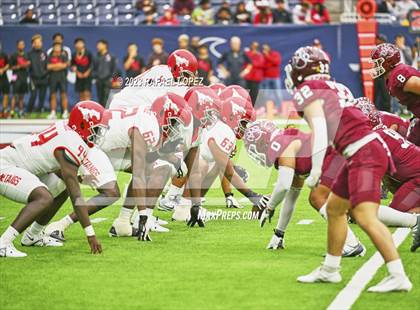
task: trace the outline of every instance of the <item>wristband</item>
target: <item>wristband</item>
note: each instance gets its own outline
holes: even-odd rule
[[[95,236],[95,232],[92,225],[90,225],[86,227],[85,226],[84,230],[87,237]]]

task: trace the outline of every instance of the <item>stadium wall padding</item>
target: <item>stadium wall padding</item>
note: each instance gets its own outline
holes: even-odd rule
[[[73,42],[76,37],[82,37],[86,40],[88,49],[96,54],[96,40],[103,38],[109,42],[110,52],[118,58],[118,65],[122,72],[122,60],[126,53],[128,43],[133,42],[139,44],[139,53],[146,60],[151,50],[151,40],[155,37],[161,37],[165,42],[165,51],[171,51],[177,47],[177,37],[184,32],[191,36],[198,36],[206,41],[211,48],[212,57],[215,63],[218,54],[230,49],[228,39],[232,36],[238,36],[242,39],[244,47],[249,45],[253,40],[263,43],[268,43],[275,49],[281,52],[283,60],[282,65],[282,70],[294,51],[299,47],[305,45],[310,45],[315,38],[320,39],[326,52],[332,57],[332,73],[336,80],[344,83],[349,86],[355,96],[360,96],[362,92],[360,73],[352,71],[349,64],[359,64],[359,57],[355,24],[344,24],[340,25],[307,26],[287,25],[279,27],[275,26],[211,26],[207,27],[185,26],[180,27],[170,26],[69,26],[0,26],[0,38],[4,52],[11,53],[15,51],[15,44],[18,39],[24,39],[29,51],[31,38],[36,33],[43,35],[45,49],[50,45],[52,35],[57,32],[63,33],[65,38],[65,45],[73,48]],[[415,39],[414,34],[410,34],[407,27],[388,25],[379,25],[379,32],[385,34],[391,42],[397,33],[403,33],[407,39],[407,45],[413,44]],[[69,85],[69,91],[70,105],[77,100],[73,85]]]

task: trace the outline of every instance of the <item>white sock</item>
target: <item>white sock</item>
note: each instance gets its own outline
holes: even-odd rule
[[[336,269],[340,267],[341,257],[342,256],[334,256],[327,253],[324,261],[324,265],[328,267],[330,267]]]
[[[29,232],[32,236],[36,236],[40,234],[42,231],[44,227],[44,225],[42,225],[38,224],[35,220],[31,226],[29,230]]]
[[[144,210],[139,210],[139,215],[141,216],[145,215],[148,216],[148,212],[147,209],[142,209]]]
[[[119,219],[120,219],[124,221],[130,221],[131,215],[133,210],[132,209],[124,208],[126,207],[121,207],[119,215]]]
[[[150,208],[146,208],[146,215],[148,216],[152,216],[153,211],[154,210]]]
[[[386,265],[389,273],[391,275],[396,275],[394,276],[401,275],[405,275],[405,273],[403,265],[401,259],[396,259],[396,260],[388,262]]]
[[[59,221],[61,224],[64,230],[68,228],[70,225],[74,224],[74,222],[68,214],[67,216],[66,216]]]
[[[19,234],[19,232],[13,227],[11,226],[10,225],[2,235],[0,238],[0,240],[3,242],[1,243],[9,244],[13,242]]]
[[[176,185],[171,184],[167,193],[166,196],[167,197],[177,196],[181,196],[182,195],[184,190],[184,186],[180,187],[174,186]]]
[[[327,220],[327,215],[326,204],[324,204],[319,211],[318,211],[321,216],[326,220]]]
[[[358,238],[357,238],[349,226],[348,226],[346,239],[345,244],[353,247],[360,243],[359,242]]]
[[[417,217],[416,214],[406,213],[399,211],[383,205],[380,205],[378,211],[378,217],[381,222],[388,226],[392,226],[403,227],[411,228],[416,225],[417,221]]]

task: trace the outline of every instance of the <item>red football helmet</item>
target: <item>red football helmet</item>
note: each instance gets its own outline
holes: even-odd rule
[[[105,110],[99,103],[92,101],[81,101],[76,104],[71,111],[68,122],[68,126],[78,133],[81,138],[86,142],[89,147],[93,147],[95,144],[99,144],[99,139],[103,138],[105,134],[107,127],[101,123],[102,117]]]
[[[277,129],[276,125],[272,121],[264,120],[258,120],[248,125],[248,126],[244,133],[243,139],[248,155],[255,161],[259,164],[265,167],[273,166],[273,163],[268,163],[267,157],[268,149],[272,135]]]
[[[159,125],[162,129],[163,136],[163,140],[168,139],[172,141],[177,139],[181,137],[181,132],[183,127],[187,127],[191,123],[192,119],[191,111],[186,102],[181,96],[169,92],[164,96],[159,97],[151,104],[150,110],[155,114],[158,121]]]
[[[285,68],[286,77],[285,82],[286,89],[291,92],[308,77],[312,79],[330,79],[330,58],[324,51],[316,47],[306,46],[298,49],[294,54]]]
[[[176,79],[183,77],[189,78],[194,77],[198,68],[198,63],[196,58],[190,51],[183,49],[178,49],[171,53],[168,58],[167,63],[171,70],[173,77]]]
[[[384,74],[389,72],[399,64],[401,63],[401,56],[400,51],[396,45],[389,43],[384,43],[377,46],[372,50],[371,55],[371,59],[374,65],[371,71],[371,74],[374,79],[379,77]]]
[[[210,88],[214,90],[218,96],[220,96],[222,92],[226,87],[224,84],[220,83],[218,83],[210,85]]]
[[[222,102],[221,119],[231,128],[232,128],[237,138],[240,139],[243,137],[244,132],[247,127],[248,123],[255,121],[256,117],[255,111],[251,103],[245,99],[241,97],[233,97],[226,100]]]
[[[211,88],[207,86],[192,86],[187,92],[184,97],[194,117],[195,118],[200,121],[201,125],[204,127],[208,126],[215,122],[218,118],[220,114],[221,106],[221,102],[219,98],[215,92]]]
[[[369,119],[372,128],[383,125],[382,124],[382,117],[380,113],[376,108],[369,98],[365,97],[361,97],[354,99],[353,103],[355,107],[359,108]]]
[[[251,103],[251,98],[248,91],[244,88],[238,85],[231,85],[229,86],[228,86],[223,90],[219,96],[222,101],[224,101],[230,98],[235,97],[243,98],[247,100]]]

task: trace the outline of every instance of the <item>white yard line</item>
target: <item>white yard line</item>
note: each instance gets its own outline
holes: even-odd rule
[[[355,302],[361,294],[365,287],[370,281],[374,276],[379,268],[384,264],[384,262],[379,252],[375,252],[375,253],[355,274],[348,284],[340,292],[333,301],[328,307],[327,310],[345,310],[350,309]],[[397,247],[406,239],[410,232],[410,228],[399,228],[393,233],[393,238],[394,242]]]
[[[95,218],[91,219],[91,223],[99,223],[107,220],[107,218],[97,217],[99,218]]]

